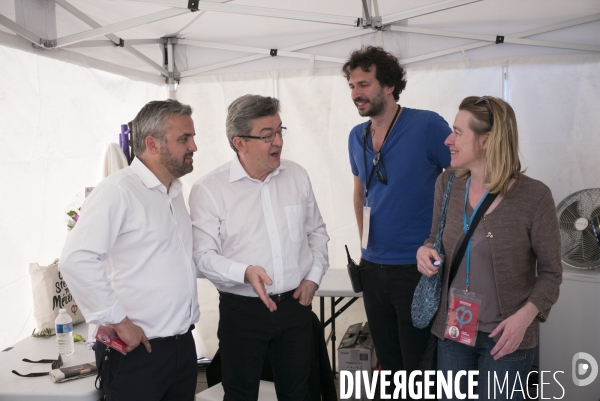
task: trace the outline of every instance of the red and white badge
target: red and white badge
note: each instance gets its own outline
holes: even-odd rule
[[[477,338],[478,323],[479,312],[483,298],[483,295],[454,288],[450,288],[447,324],[445,334],[445,338],[465,344],[470,346],[474,346]]]

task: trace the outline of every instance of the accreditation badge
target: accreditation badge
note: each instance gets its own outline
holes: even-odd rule
[[[367,249],[370,227],[370,220],[371,208],[368,206],[364,206],[363,209],[363,224],[362,239],[362,243],[361,245],[362,249]]]
[[[470,346],[474,346],[476,341],[479,321],[478,317],[481,305],[483,299],[483,295],[454,288],[451,288],[449,295],[449,305],[447,323],[445,334],[445,338],[465,344]]]

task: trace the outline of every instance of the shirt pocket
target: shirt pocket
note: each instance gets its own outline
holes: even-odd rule
[[[304,228],[305,212],[305,207],[302,205],[293,205],[284,207],[287,219],[289,235],[291,241],[295,243],[301,243],[306,236]]]

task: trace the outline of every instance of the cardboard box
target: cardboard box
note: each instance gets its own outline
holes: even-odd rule
[[[350,326],[347,330],[342,339],[338,348],[338,362],[340,371],[350,371],[354,373],[356,371],[367,371],[370,378],[376,363],[375,348],[370,333],[368,322],[363,325],[363,323],[357,323]],[[352,397],[351,399],[367,400],[364,389],[364,383],[361,382],[361,398]]]

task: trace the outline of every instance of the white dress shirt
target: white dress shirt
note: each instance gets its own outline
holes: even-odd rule
[[[273,281],[272,285],[266,287],[268,294],[277,294],[293,290],[305,279],[310,280],[319,285],[329,265],[327,246],[329,238],[315,199],[307,172],[296,163],[286,160],[263,181],[251,178],[243,168],[236,155],[231,162],[225,164],[197,181],[191,190],[189,204],[193,227],[194,245],[193,257],[197,267],[204,276],[213,282],[219,291],[253,297],[257,296],[250,285],[244,282],[245,270],[250,265],[262,266]]]
[[[59,263],[59,267],[78,305],[89,323],[120,323],[127,315],[133,323],[141,327],[148,338],[165,337],[187,332],[190,326],[199,320],[200,315],[197,297],[196,275],[192,259],[192,231],[191,222],[181,191],[181,182],[177,179],[171,182],[169,193],[157,177],[136,157],[131,165],[104,179],[92,192],[84,203],[79,220],[67,238]]]

